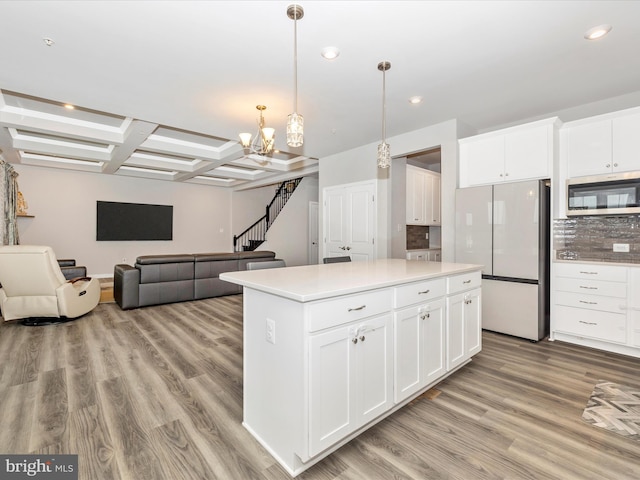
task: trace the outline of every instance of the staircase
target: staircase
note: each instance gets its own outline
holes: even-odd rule
[[[281,183],[271,201],[266,207],[266,214],[240,234],[233,237],[234,251],[252,251],[257,249],[266,239],[266,233],[303,178],[302,177],[295,179],[286,181]]]

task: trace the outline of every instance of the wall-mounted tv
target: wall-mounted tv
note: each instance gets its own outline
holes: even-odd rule
[[[173,206],[102,201],[97,201],[97,228],[96,241],[132,241],[155,240],[172,240],[173,214]]]

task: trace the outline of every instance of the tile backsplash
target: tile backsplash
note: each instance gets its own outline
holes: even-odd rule
[[[424,249],[429,249],[429,240],[425,238],[427,233],[429,233],[429,226],[407,225],[406,228],[406,246],[407,250]]]
[[[583,216],[564,219],[555,219],[553,227],[554,248],[556,252],[556,257],[560,260],[597,261],[619,263],[640,263],[640,215],[610,216]],[[613,252],[613,244],[628,244],[630,252]]]

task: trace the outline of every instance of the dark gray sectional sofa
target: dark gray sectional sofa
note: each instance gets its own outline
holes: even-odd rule
[[[250,262],[269,261],[275,259],[275,253],[270,251],[249,251],[245,252],[155,255],[139,256],[134,266],[120,263],[114,267],[114,299],[122,309],[130,309],[139,307],[207,298],[241,293],[243,287],[218,279],[220,273],[233,271],[246,270],[246,264]]]

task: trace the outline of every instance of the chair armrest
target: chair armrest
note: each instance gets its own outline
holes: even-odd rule
[[[114,299],[122,309],[138,308],[139,304],[140,270],[129,265],[125,264],[119,264],[114,266]]]
[[[100,295],[100,289],[99,280],[97,279],[81,279],[74,283],[66,282],[56,289],[56,293],[60,315],[69,318],[76,318],[90,311],[99,303]]]
[[[57,261],[60,267],[72,267],[76,266],[76,263],[75,259],[57,259]]]

